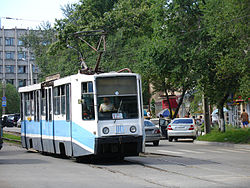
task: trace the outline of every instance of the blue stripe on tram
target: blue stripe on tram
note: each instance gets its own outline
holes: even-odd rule
[[[72,123],[72,138],[78,142],[94,150],[95,140],[96,136],[87,130],[77,124],[73,122]],[[58,121],[54,121],[54,136],[63,137],[71,137],[70,132],[70,122],[69,122],[62,120],[56,120]],[[25,132],[24,127],[25,124],[26,126],[26,134],[30,134],[37,135],[37,136],[41,135],[41,131],[40,122],[26,120],[22,122],[21,132],[23,133]],[[47,136],[53,136],[52,122],[48,122],[44,120],[42,120],[43,122],[41,123],[45,126],[42,126],[42,135]]]

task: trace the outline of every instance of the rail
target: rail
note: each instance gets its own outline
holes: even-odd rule
[[[4,129],[3,133],[4,133],[17,136],[21,136],[21,133],[9,131],[5,131]],[[20,143],[22,142],[19,140],[13,139],[2,137],[3,141],[4,140],[13,142]]]

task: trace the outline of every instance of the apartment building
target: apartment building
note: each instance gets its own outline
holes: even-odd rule
[[[2,84],[4,82],[12,84],[16,86],[16,88],[32,84],[37,83],[38,75],[38,68],[35,64],[35,59],[33,54],[29,48],[25,48],[23,42],[20,38],[30,32],[28,29],[20,29],[16,28],[10,29],[6,29],[5,30],[3,26],[0,31],[0,80]]]

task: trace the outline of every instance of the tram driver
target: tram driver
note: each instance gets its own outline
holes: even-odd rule
[[[111,103],[109,98],[105,97],[103,98],[104,102],[100,105],[99,112],[108,112],[115,111],[115,108],[113,104]]]

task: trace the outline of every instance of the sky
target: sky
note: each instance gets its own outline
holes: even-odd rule
[[[5,29],[16,28],[14,27],[21,28],[27,28],[34,29],[43,22],[49,21],[53,25],[55,18],[60,19],[58,18],[63,18],[63,13],[62,15],[61,7],[62,7],[67,4],[70,3],[70,4],[78,2],[78,0],[0,0],[0,11],[1,27],[5,26],[4,27]],[[15,18],[13,19],[6,19],[6,17]],[[20,19],[18,20],[15,19]]]

